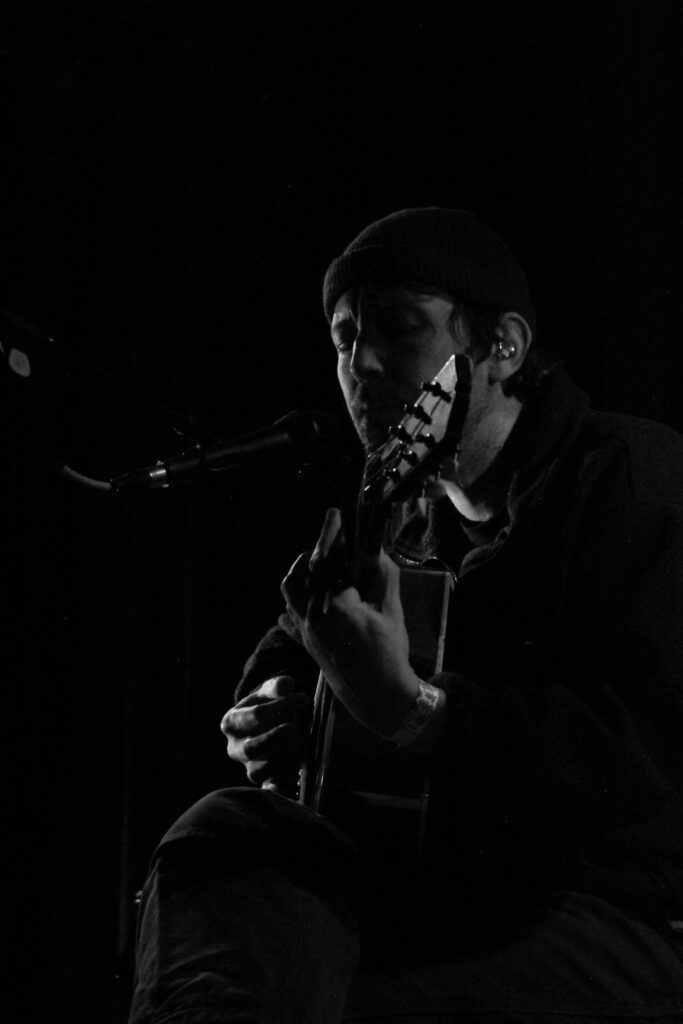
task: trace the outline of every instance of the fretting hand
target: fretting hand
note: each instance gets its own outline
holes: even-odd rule
[[[369,729],[382,736],[390,736],[400,725],[415,703],[420,683],[408,660],[409,642],[404,622],[399,590],[399,569],[384,552],[380,553],[373,567],[371,587],[365,599],[340,575],[343,547],[341,515],[336,508],[327,513],[318,543],[313,553],[300,556],[282,583],[282,592],[301,633],[305,647],[320,667],[335,694],[355,718]]]

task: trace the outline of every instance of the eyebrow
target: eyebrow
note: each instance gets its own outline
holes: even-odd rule
[[[422,309],[421,303],[416,299],[409,297],[405,297],[399,296],[377,301],[374,305],[374,308],[383,311],[408,308],[415,309]]]
[[[381,299],[374,299],[369,302],[369,308],[371,312],[386,312],[410,310],[424,312],[423,304],[418,298],[410,296],[397,295],[388,297]],[[348,308],[341,314],[335,313],[333,316],[332,325],[335,325],[335,316],[338,324],[354,317],[356,311],[352,308]]]
[[[424,323],[429,316],[424,307],[424,302],[415,296],[398,294],[370,301],[370,314],[382,316],[396,314],[410,314],[420,317]],[[351,323],[355,321],[357,308],[347,307],[343,312],[334,314],[330,327],[330,334],[333,340],[338,333],[343,331]]]
[[[343,313],[335,313],[330,324],[330,330],[334,331],[340,326],[352,319],[352,314],[350,310],[348,310]]]

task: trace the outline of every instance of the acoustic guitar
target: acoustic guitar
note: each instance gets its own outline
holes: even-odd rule
[[[321,673],[315,695],[308,750],[299,778],[299,802],[338,822],[353,834],[354,824],[363,819],[372,821],[372,828],[397,834],[418,855],[422,849],[429,801],[429,778],[424,759],[375,735],[358,723],[342,705]],[[386,443],[367,460],[358,499],[349,578],[363,596],[368,568],[380,547],[391,505],[421,490],[430,479],[437,479],[443,460],[457,451],[468,406],[471,380],[470,363],[464,355],[453,355],[433,380],[424,384],[417,401],[406,409],[400,423],[391,428]],[[428,569],[401,568],[401,597],[410,644],[410,664],[423,679],[441,670],[444,647],[448,598],[452,585],[451,573]]]

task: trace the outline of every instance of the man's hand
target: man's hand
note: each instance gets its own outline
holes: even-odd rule
[[[221,730],[227,738],[227,752],[229,757],[245,765],[247,776],[251,782],[262,787],[287,792],[295,789],[298,772],[304,754],[306,733],[305,724],[309,698],[301,692],[295,692],[295,682],[288,676],[276,676],[267,680],[255,691],[242,699],[226,713],[221,722]]]
[[[363,601],[358,590],[339,577],[340,551],[342,532],[340,511],[331,508],[327,514],[318,544],[312,555],[304,554],[295,563],[282,584],[282,592],[299,629],[306,648],[318,664],[336,695],[353,715],[366,727],[382,736],[390,736],[400,725],[413,706],[419,690],[419,680],[408,661],[409,644],[399,593],[399,569],[382,551],[374,569],[371,591]]]

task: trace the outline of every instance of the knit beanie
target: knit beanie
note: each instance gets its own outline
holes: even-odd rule
[[[391,214],[367,226],[330,265],[324,278],[323,301],[325,316],[331,321],[336,301],[348,290],[364,284],[424,284],[439,288],[455,299],[498,312],[516,312],[523,316],[535,333],[536,316],[523,271],[509,248],[496,232],[479,221],[472,212],[436,207],[405,209]]]

